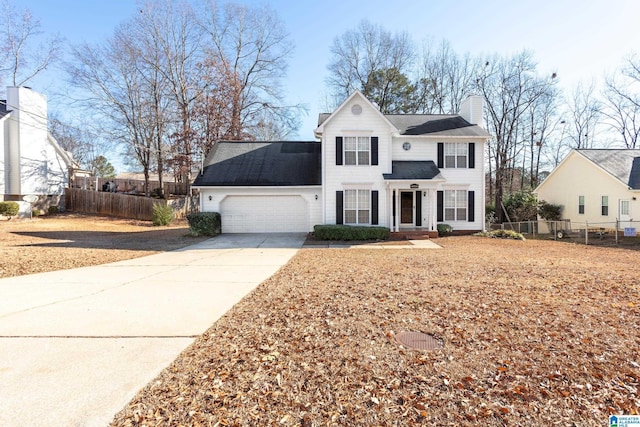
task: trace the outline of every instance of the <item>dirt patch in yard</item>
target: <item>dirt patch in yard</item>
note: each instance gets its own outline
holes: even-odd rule
[[[9,221],[0,221],[0,278],[101,264],[173,250],[196,243],[205,239],[189,236],[189,229],[186,220],[176,220],[170,226],[154,227],[151,222],[72,214],[62,214],[31,219],[13,219]]]
[[[288,264],[239,303],[133,399],[114,421],[113,426],[171,425],[400,426],[408,425],[495,426],[606,425],[609,414],[637,414],[640,410],[640,290],[637,252],[542,241],[508,241],[474,237],[452,237],[437,240],[444,250],[304,249]],[[443,343],[443,348],[429,351],[405,349],[395,336],[401,332],[423,332]]]

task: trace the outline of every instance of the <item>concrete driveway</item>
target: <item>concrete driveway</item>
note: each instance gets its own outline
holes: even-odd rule
[[[98,266],[24,276],[0,280],[0,426],[106,426],[137,392],[164,369],[189,345],[237,302],[291,259],[304,242],[305,234],[232,234],[220,236],[180,250]]]

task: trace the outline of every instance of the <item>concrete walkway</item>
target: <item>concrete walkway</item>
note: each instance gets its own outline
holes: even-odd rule
[[[0,426],[83,426],[106,426],[137,392],[169,365],[179,354],[238,301],[290,260],[304,242],[305,234],[223,235],[180,250],[98,266],[0,279]]]

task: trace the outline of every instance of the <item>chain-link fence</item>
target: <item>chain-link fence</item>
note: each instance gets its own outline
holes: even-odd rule
[[[573,222],[569,220],[555,221],[544,221],[539,221],[512,222],[499,224],[490,224],[487,228],[491,230],[499,229],[512,230],[531,237],[535,238],[559,240],[570,239],[578,243],[591,244],[611,243],[612,244],[636,244],[640,246],[640,237],[638,237],[638,231],[640,231],[640,221],[621,221],[589,223],[590,222]]]

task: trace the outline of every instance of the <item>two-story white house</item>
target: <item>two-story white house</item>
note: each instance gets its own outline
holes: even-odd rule
[[[192,186],[201,190],[201,210],[221,212],[223,232],[311,231],[316,224],[376,225],[387,227],[392,231],[411,230],[435,231],[439,223],[446,223],[457,231],[481,231],[484,226],[484,159],[485,145],[490,136],[482,127],[483,99],[473,95],[464,101],[459,115],[384,115],[359,92],[355,92],[331,114],[321,114],[315,134],[321,141],[305,142],[219,142],[208,155],[202,172]]]
[[[64,188],[68,186],[69,178],[79,167],[70,154],[63,149],[48,131],[47,100],[45,96],[27,87],[8,87],[6,90],[7,100],[0,100],[0,200],[21,201],[26,194],[38,198],[39,206],[57,205],[64,194]],[[31,207],[28,203],[21,203],[21,214]]]

